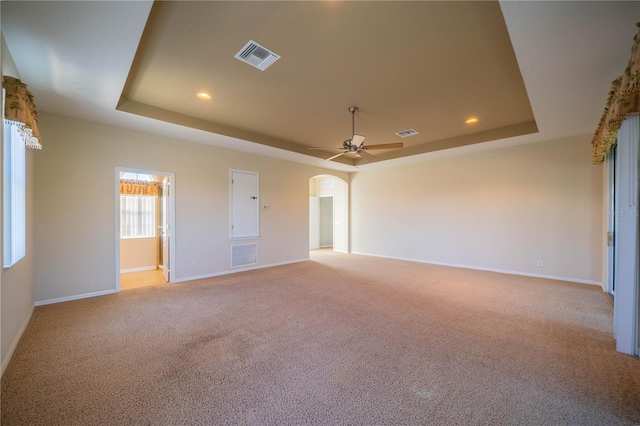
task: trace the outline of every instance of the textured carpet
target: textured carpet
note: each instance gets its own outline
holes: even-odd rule
[[[614,352],[611,308],[599,287],[540,279],[320,251],[313,254],[311,261],[179,284],[148,287],[112,295],[37,307],[2,381],[1,418],[5,425],[174,425],[208,424],[277,425],[284,424],[385,425],[443,424],[488,425],[545,424],[599,425],[640,423],[640,360]]]

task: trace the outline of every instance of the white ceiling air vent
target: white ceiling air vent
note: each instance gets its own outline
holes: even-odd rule
[[[280,58],[280,56],[274,53],[252,40],[250,40],[234,57],[263,71]]]
[[[408,130],[401,131],[396,133],[396,135],[401,136],[399,137],[405,138],[410,136],[417,135],[420,133],[413,129],[406,129]]]

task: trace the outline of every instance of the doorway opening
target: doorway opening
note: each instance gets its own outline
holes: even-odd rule
[[[310,178],[309,183],[309,250],[331,250],[349,253],[348,225],[348,186],[346,182],[334,175],[320,175]]]
[[[175,198],[172,189],[174,178],[173,173],[137,169],[116,168],[116,245],[115,259],[116,263],[116,291],[159,285],[174,281],[175,277],[171,265],[174,257],[173,242],[173,230]]]
[[[334,221],[334,195],[329,195],[327,196],[322,196],[318,197],[319,205],[318,212],[319,216],[318,220],[319,224],[319,248],[323,248],[327,249],[329,248],[333,249],[333,243],[334,237],[333,233],[334,229],[333,225]]]

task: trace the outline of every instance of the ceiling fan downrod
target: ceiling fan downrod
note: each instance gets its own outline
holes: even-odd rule
[[[352,145],[352,142],[355,135],[355,112],[359,109],[356,107],[352,106],[348,108],[348,109],[352,116],[352,135],[350,139],[345,140],[343,145],[346,150],[347,148],[350,152],[354,152],[358,150],[357,149],[353,149],[354,145]]]

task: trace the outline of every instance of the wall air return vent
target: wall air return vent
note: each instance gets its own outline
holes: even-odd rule
[[[401,136],[399,137],[405,138],[410,136],[417,135],[420,133],[413,129],[406,129],[408,130],[401,131],[396,133],[396,135]]]
[[[280,56],[274,53],[252,40],[250,40],[234,57],[250,65],[263,71],[280,58]]]
[[[257,264],[257,243],[249,243],[251,244],[231,245],[231,268],[253,265]]]

